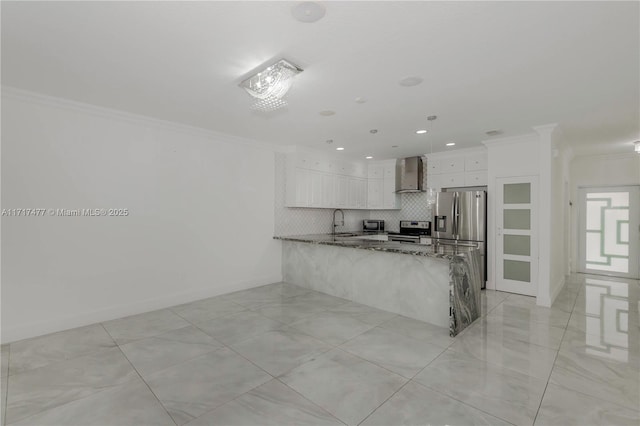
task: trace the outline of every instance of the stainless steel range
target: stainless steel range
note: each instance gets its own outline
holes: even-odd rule
[[[408,243],[412,243],[416,244],[420,243],[420,238],[431,235],[431,221],[400,221],[400,232],[388,232],[389,241]]]

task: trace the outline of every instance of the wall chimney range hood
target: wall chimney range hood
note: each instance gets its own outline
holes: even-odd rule
[[[396,159],[396,193],[416,193],[425,192],[423,189],[423,165],[422,158],[419,156],[400,159]]]

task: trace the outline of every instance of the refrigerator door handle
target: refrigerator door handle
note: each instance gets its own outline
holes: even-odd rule
[[[453,193],[452,197],[451,210],[451,236],[455,238],[457,232],[456,211],[456,193]]]
[[[459,238],[459,217],[460,213],[459,208],[459,194],[457,191],[455,194],[454,192],[453,213],[453,234],[455,238]]]

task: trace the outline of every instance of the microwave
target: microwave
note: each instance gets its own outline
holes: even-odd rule
[[[384,230],[384,220],[363,220],[363,232],[383,232]]]

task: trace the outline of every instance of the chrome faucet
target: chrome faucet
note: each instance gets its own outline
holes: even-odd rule
[[[335,236],[336,232],[336,227],[340,226],[344,226],[344,212],[340,209],[335,209],[333,213],[333,233]],[[341,218],[338,222],[336,219],[336,215],[337,211],[341,213]]]

